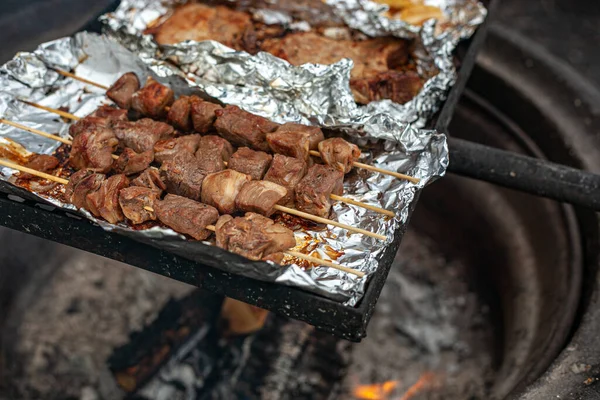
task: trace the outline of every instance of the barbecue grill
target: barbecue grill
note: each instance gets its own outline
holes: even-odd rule
[[[227,273],[205,265],[200,265],[167,252],[143,245],[118,235],[102,231],[87,221],[60,211],[51,211],[30,201],[16,201],[11,187],[4,185],[4,193],[0,199],[4,211],[0,217],[0,224],[85,250],[129,264],[273,311],[279,314],[306,321],[320,329],[350,340],[357,341],[364,337],[367,326],[404,232],[396,235],[395,241],[386,248],[380,267],[369,283],[364,297],[358,307],[347,307],[333,301],[297,289],[270,284]],[[451,158],[450,171],[551,198],[595,209],[599,206],[597,193],[600,187],[600,177],[559,165],[494,149],[459,139],[450,139]],[[460,64],[459,78],[438,116],[430,125],[439,131],[446,131],[474,63],[476,54],[484,40],[487,27],[486,21],[468,43],[463,44],[457,53]],[[492,2],[488,6],[492,16],[496,4]],[[98,29],[95,22],[87,26],[88,30]]]

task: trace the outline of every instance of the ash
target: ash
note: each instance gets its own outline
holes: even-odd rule
[[[486,388],[490,386],[494,375],[494,347],[492,325],[488,308],[472,290],[470,286],[468,268],[459,260],[446,259],[438,250],[439,246],[430,239],[410,230],[404,238],[368,329],[367,338],[352,348],[352,362],[349,366],[344,385],[348,394],[358,385],[378,383],[389,381],[399,381],[396,393],[403,393],[423,375],[429,373],[434,377],[430,386],[410,399],[479,399],[488,398]]]

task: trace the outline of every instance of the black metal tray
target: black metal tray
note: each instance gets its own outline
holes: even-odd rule
[[[352,341],[359,341],[366,336],[366,330],[408,223],[396,233],[394,241],[386,248],[377,271],[370,279],[363,298],[356,307],[349,307],[323,297],[296,288],[264,282],[225,272],[209,265],[215,265],[215,259],[208,255],[204,262],[197,263],[115,233],[107,232],[89,221],[58,210],[51,210],[33,201],[15,201],[14,194],[21,194],[5,184],[0,187],[0,225],[64,244],[119,261],[156,273],[293,318],[304,321],[322,330]],[[483,43],[488,24],[486,20],[471,39],[462,43],[457,50],[457,60],[460,65],[458,79],[438,115],[430,125],[441,132],[445,132],[474,65],[477,53]],[[94,20],[85,26],[83,30],[99,32],[102,27]],[[116,1],[105,12],[113,11],[120,2]],[[418,193],[412,205],[413,209],[418,200]],[[488,7],[496,1],[485,2]]]

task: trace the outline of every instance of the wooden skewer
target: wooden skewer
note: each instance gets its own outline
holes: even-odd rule
[[[2,159],[0,159],[0,165],[10,168],[36,176],[65,185],[69,182],[67,179],[62,178],[52,175],[41,172],[15,163]]]
[[[52,108],[45,106],[19,98],[20,99],[16,99],[21,102],[36,108],[51,112],[66,118],[74,120],[79,120],[82,118],[70,113],[61,110]]]
[[[109,87],[86,79],[78,76],[70,72],[62,70],[57,68],[52,69],[61,75],[80,81],[84,83],[92,85],[104,90],[108,90],[110,88]]]
[[[353,162],[353,166],[356,167],[376,172],[387,175],[393,176],[399,179],[407,180],[413,183],[418,184],[421,179],[393,171],[391,171],[373,166],[371,165],[358,162]],[[321,157],[320,152],[313,150],[311,150],[310,153],[312,156]]]
[[[391,211],[378,207],[364,203],[348,198],[331,194],[330,198],[334,200],[357,206],[377,212],[391,217],[395,217],[395,213]],[[51,139],[60,141],[71,146],[72,141],[34,129],[11,121],[0,119],[0,121],[10,125]],[[58,110],[51,109],[44,106],[40,106],[34,103],[23,101],[24,103],[52,112]],[[119,157],[113,154],[112,159],[118,159]],[[227,165],[226,161],[224,164]]]

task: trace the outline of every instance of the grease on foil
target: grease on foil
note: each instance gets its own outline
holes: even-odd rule
[[[158,80],[172,86],[177,94],[190,91],[202,95],[197,86],[191,87],[171,69],[151,67],[110,38],[90,33],[80,33],[73,37],[60,39],[41,45],[34,53],[21,53],[0,68],[0,116],[48,132],[57,133],[63,137],[68,137],[68,125],[57,116],[19,102],[17,98],[25,98],[53,108],[65,107],[78,116],[88,115],[100,105],[108,102],[102,90],[58,75],[49,67],[74,68],[77,75],[108,86],[126,71],[134,71],[142,80],[151,74]],[[345,196],[396,211],[397,217],[387,220],[375,213],[339,202],[334,205],[334,220],[386,235],[389,243],[407,220],[417,190],[446,172],[448,157],[445,135],[413,129],[392,137],[383,127],[380,134],[373,133],[369,139],[387,139],[368,146],[366,162],[382,168],[404,172],[421,179],[420,185],[415,185],[385,175],[368,173],[364,169],[348,175],[345,184]],[[329,268],[321,267],[305,270],[297,265],[282,267],[269,263],[252,262],[202,242],[187,241],[180,235],[169,229],[157,227],[143,231],[131,229],[125,224],[113,225],[94,218],[84,210],[82,215],[100,225],[103,229],[116,232],[195,261],[253,278],[303,288],[351,306],[356,304],[364,293],[367,277],[361,279]],[[363,271],[370,275],[376,270],[385,247],[383,242],[358,234],[350,235],[339,227],[327,230],[303,230],[296,233],[299,243],[310,239],[313,253],[327,260],[332,253],[337,263]],[[58,148],[58,142],[24,132],[6,125],[0,125],[0,137],[16,141],[32,152],[50,154]],[[33,196],[28,192],[9,183],[14,182],[13,170],[3,168],[0,175],[2,188],[22,197]],[[74,212],[74,206],[34,192],[34,199]],[[245,100],[260,103],[261,98],[255,94]],[[272,107],[280,107],[282,102],[272,99]],[[207,94],[212,95],[211,86],[203,86]],[[307,79],[304,84],[310,87],[311,81]],[[305,79],[301,74],[296,79]]]
[[[371,36],[392,36],[415,39],[416,46],[413,55],[419,73],[426,83],[415,98],[403,105],[386,100],[375,101],[361,107],[355,103],[349,84],[352,61],[346,58],[332,65],[307,64],[297,67],[264,52],[253,56],[244,52],[239,52],[212,41],[200,42],[187,41],[173,45],[159,46],[144,30],[159,17],[168,15],[169,7],[181,2],[166,2],[158,0],[123,0],[116,11],[101,17],[106,32],[137,53],[156,71],[180,70],[187,74],[188,82],[224,103],[237,105],[249,111],[279,121],[313,122],[322,126],[346,128],[347,133],[358,132],[363,135],[400,141],[401,145],[407,143],[416,129],[423,128],[440,107],[457,76],[453,61],[453,52],[460,40],[470,37],[485,18],[487,9],[477,0],[431,0],[426,3],[442,8],[447,20],[436,30],[436,21],[430,20],[421,27],[410,25],[400,20],[387,18],[383,14],[389,7],[367,0],[326,0],[334,15],[349,26]],[[253,15],[259,15],[261,20],[287,25],[290,19],[273,10],[256,10]],[[250,102],[248,96],[255,96]]]

